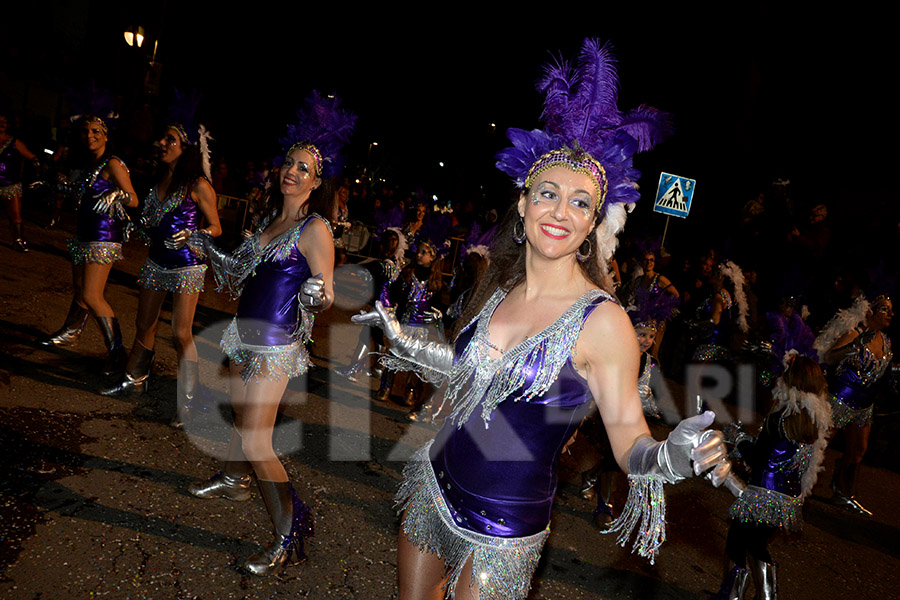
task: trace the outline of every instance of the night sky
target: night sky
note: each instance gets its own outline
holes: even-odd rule
[[[707,10],[641,3],[547,4],[534,11],[517,6],[514,13],[456,3],[419,5],[415,10],[359,10],[343,4],[250,2],[231,10],[222,2],[55,2],[40,4],[3,25],[3,72],[13,79],[27,75],[47,87],[73,85],[91,76],[102,86],[119,90],[125,106],[135,101],[142,58],[124,44],[121,31],[130,23],[142,23],[151,39],[160,38],[157,60],[163,65],[160,104],[165,104],[173,88],[202,90],[201,118],[209,123],[221,154],[241,160],[278,155],[277,140],[310,89],[339,93],[359,116],[357,134],[349,152],[351,164],[376,166],[402,189],[418,188],[456,201],[480,196],[492,202],[509,191],[508,183],[493,167],[493,155],[505,145],[506,127],[536,128],[542,102],[532,85],[551,53],[574,57],[586,35],[610,41],[617,50],[621,83],[620,107],[626,110],[643,102],[672,113],[677,135],[637,161],[646,197],[654,193],[660,169],[699,180],[694,208],[708,220],[730,214],[776,177],[791,178],[794,194],[810,205],[824,200],[835,215],[845,207],[885,197],[898,129],[887,88],[897,54],[891,45],[886,15],[874,13],[833,14],[758,2]],[[367,156],[370,141],[380,144]]]

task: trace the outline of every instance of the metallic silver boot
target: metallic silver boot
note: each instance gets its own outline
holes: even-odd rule
[[[303,540],[313,534],[312,512],[297,496],[290,482],[277,482],[258,480],[259,488],[274,527],[274,539],[269,545],[246,560],[241,566],[245,570],[257,576],[268,576],[276,573],[288,565],[300,564],[306,560]]]
[[[754,583],[756,587],[756,594],[753,600],[776,600],[777,596],[776,565],[770,563],[766,563],[751,556],[748,556],[748,565],[753,577]]]
[[[127,393],[147,393],[155,352],[143,346],[140,342],[136,340],[126,366],[126,371],[121,381],[111,387],[101,389],[100,394],[106,396],[114,396]]]
[[[104,376],[108,376],[120,373],[124,370],[127,359],[127,354],[123,346],[121,333],[117,317],[94,317],[101,331],[109,354],[104,362],[101,372]]]
[[[833,505],[860,516],[871,517],[872,513],[862,505],[855,497],[858,475],[858,471],[859,463],[844,464],[842,461],[836,465],[832,483],[833,496],[828,501]]]
[[[70,308],[62,328],[40,341],[43,346],[67,347],[73,345],[77,342],[86,326],[90,312],[88,308],[82,307],[73,299],[71,303]]]
[[[250,487],[253,480],[249,474],[239,476],[229,475],[227,473],[219,472],[207,481],[191,483],[187,489],[194,496],[205,499],[223,498],[235,501],[248,501],[251,497]]]
[[[191,420],[191,413],[199,384],[199,363],[195,361],[182,360],[177,380],[176,412],[171,421],[170,426],[179,429]]]
[[[749,570],[745,567],[739,567],[732,562],[730,568],[728,569],[718,592],[709,599],[712,600],[742,600],[744,594],[748,584],[750,575]]]

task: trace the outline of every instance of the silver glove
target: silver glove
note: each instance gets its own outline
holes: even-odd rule
[[[125,207],[130,201],[130,197],[128,193],[119,188],[115,188],[104,193],[99,196],[93,208],[94,212],[101,215],[112,217],[122,220],[127,220],[128,218]]]
[[[453,348],[450,344],[418,339],[403,332],[402,328],[395,316],[376,300],[374,311],[364,312],[351,318],[354,323],[380,327],[384,332],[385,336],[391,344],[390,351],[397,356],[410,359],[416,363],[443,374],[449,374],[453,365],[454,355]]]
[[[322,272],[307,279],[302,283],[300,291],[297,296],[302,307],[309,312],[318,312],[322,309],[325,299],[325,284]]]
[[[187,243],[194,231],[189,229],[182,229],[174,234],[174,235],[164,240],[165,247],[170,250],[181,250]]]
[[[198,256],[208,258],[214,270],[217,274],[223,274],[232,273],[236,271],[238,265],[231,254],[223,250],[216,245],[212,236],[205,230],[201,230],[192,232],[186,243],[192,252]]]
[[[715,414],[711,411],[681,421],[664,442],[658,442],[647,436],[638,438],[628,456],[628,470],[631,475],[657,475],[663,477],[668,483],[674,483],[693,475],[699,475],[711,469],[710,478],[716,486],[721,485],[730,472],[730,464],[727,460],[727,452],[721,434],[715,431],[704,431],[715,420]]]

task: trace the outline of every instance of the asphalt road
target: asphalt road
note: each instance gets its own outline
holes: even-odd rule
[[[355,385],[332,372],[348,363],[358,331],[347,318],[356,309],[351,298],[316,320],[314,353],[316,366],[307,380],[291,383],[275,439],[298,493],[316,512],[316,534],[307,543],[309,561],[272,578],[242,575],[233,565],[270,539],[270,526],[258,493],[247,503],[196,499],[185,492],[189,482],[214,474],[230,429],[222,407],[228,391],[217,340],[236,303],[209,289],[201,296],[196,325],[206,412],[188,434],[168,427],[174,408],[176,363],[166,307],[158,339],[155,379],[148,395],[118,399],[99,396],[102,341],[93,323],[74,350],[47,350],[36,344],[39,336],[61,325],[71,299],[70,268],[65,251],[66,230],[44,231],[32,220],[25,225],[33,250],[25,256],[10,249],[8,234],[0,236],[0,576],[0,597],[14,599],[130,599],[395,598],[397,516],[391,505],[404,459],[435,432],[430,426],[407,423],[402,407],[369,400],[375,379]],[[596,458],[588,445],[578,439],[562,460],[562,479],[550,536],[530,599],[704,599],[719,586],[731,496],[699,479],[667,487],[668,539],[653,567],[590,525],[592,504],[577,495],[578,474]],[[900,514],[895,507],[900,477],[894,470],[863,464],[860,496],[876,515],[871,520],[852,516],[823,502],[836,452],[829,449],[825,473],[803,511],[807,523],[802,535],[776,538],[771,547],[778,571],[782,599],[900,598]],[[126,245],[127,259],[114,267],[106,296],[120,318],[127,346],[133,338],[137,293],[134,281],[146,252],[138,243]],[[663,438],[666,429],[656,426],[653,433]],[[624,489],[616,491],[621,506]]]

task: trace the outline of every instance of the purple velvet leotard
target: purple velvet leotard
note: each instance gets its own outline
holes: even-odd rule
[[[417,547],[442,555],[451,573],[450,594],[469,555],[480,582],[481,598],[524,598],[547,534],[556,487],[559,453],[590,408],[592,396],[586,381],[575,370],[571,356],[585,320],[597,306],[612,297],[597,289],[583,296],[549,327],[493,360],[489,354],[487,327],[491,316],[506,294],[499,289],[455,341],[456,358],[444,400],[452,410],[434,440],[417,452],[404,471],[405,479],[396,500],[406,508],[403,530]]]
[[[16,138],[12,137],[0,148],[0,189],[14,186],[18,186],[19,192],[21,194],[21,180],[22,158],[16,147]]]
[[[225,352],[233,362],[242,366],[242,375],[246,381],[260,373],[265,366],[266,375],[276,378],[283,375],[293,377],[304,374],[308,369],[309,357],[305,344],[309,342],[314,316],[301,308],[298,297],[302,283],[312,275],[308,262],[297,247],[297,242],[308,224],[315,218],[328,224],[327,220],[314,213],[273,240],[264,249],[259,246],[259,238],[270,219],[265,220],[254,236],[244,242],[235,252],[233,257],[241,270],[242,289],[237,314],[223,336],[222,343]]]
[[[150,247],[149,256],[139,276],[138,285],[146,289],[166,291],[189,294],[202,291],[207,267],[202,258],[190,249],[187,245],[177,250],[167,248],[164,242],[178,232],[185,229],[196,231],[200,226],[203,217],[198,205],[191,196],[192,186],[183,186],[167,196],[163,202],[158,198],[156,185],[152,188],[145,204],[141,219],[143,237]]]
[[[874,387],[888,369],[893,358],[890,340],[883,332],[879,332],[883,339],[884,355],[878,359],[866,344],[856,352],[844,358],[829,379],[834,429],[840,429],[851,423],[862,427],[871,421],[874,401]]]
[[[75,239],[69,240],[69,251],[75,264],[82,264],[88,262],[106,264],[122,259],[122,244],[124,237],[124,222],[114,217],[94,212],[94,206],[100,196],[118,188],[114,183],[102,177],[101,172],[111,160],[121,161],[116,157],[108,157],[83,179],[77,184],[78,202],[76,213],[77,222]]]

